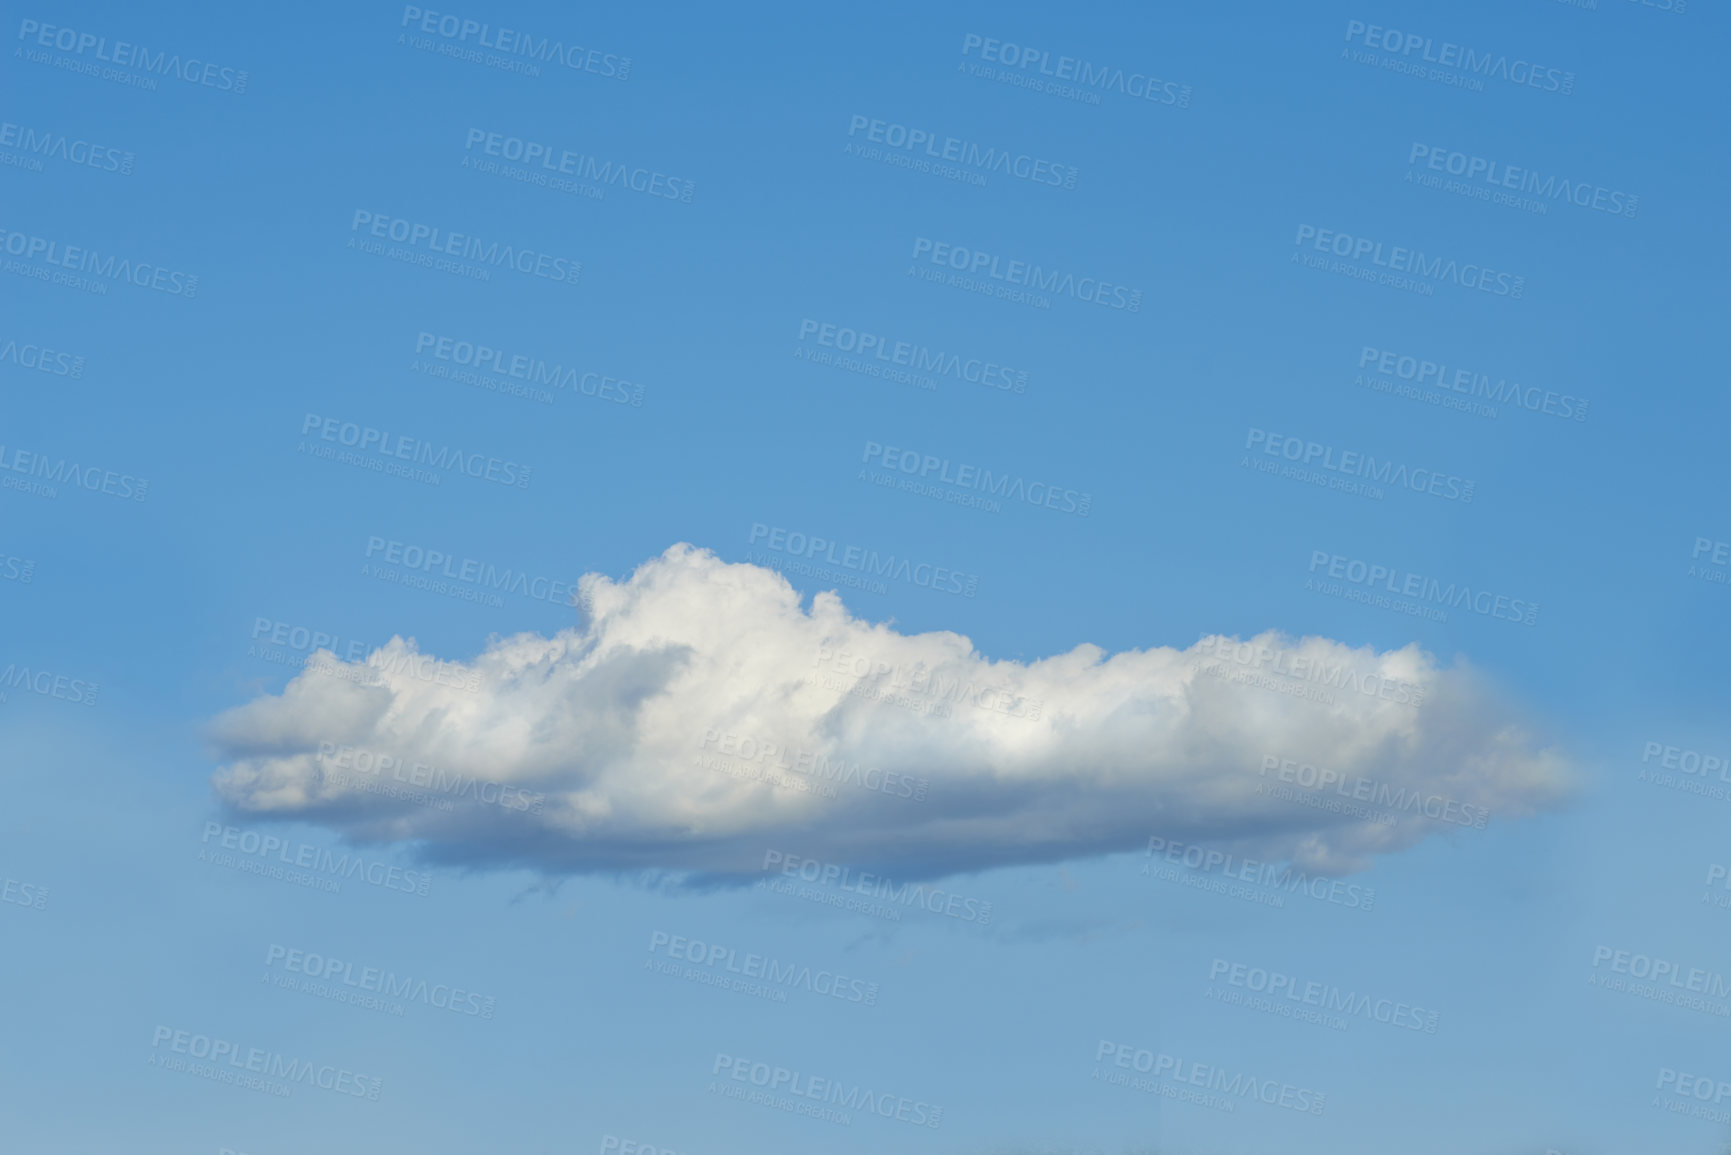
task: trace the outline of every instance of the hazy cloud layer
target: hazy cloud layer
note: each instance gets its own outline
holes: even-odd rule
[[[1528,814],[1564,796],[1567,768],[1463,666],[1444,670],[1415,646],[1379,654],[1320,638],[1206,639],[1184,651],[1165,647],[1109,655],[1091,644],[1032,663],[988,660],[956,633],[905,634],[852,617],[835,594],[814,595],[809,610],[780,574],[678,544],[622,582],[591,574],[580,583],[587,621],[578,629],[497,639],[472,663],[439,662],[399,639],[353,666],[326,654],[285,688],[221,715],[213,728],[226,762],[213,778],[218,795],[239,815],[319,822],[357,841],[416,841],[432,861],[534,868],[554,873],[653,868],[712,876],[758,876],[768,848],[908,878],[1144,848],[1151,833],[1326,872],[1346,872],[1437,833]]]

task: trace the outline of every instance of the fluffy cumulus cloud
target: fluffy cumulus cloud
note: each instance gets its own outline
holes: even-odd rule
[[[239,816],[318,822],[357,842],[409,842],[434,862],[571,872],[661,870],[703,879],[758,876],[769,850],[911,878],[1141,849],[1153,834],[1327,873],[1346,873],[1427,837],[1532,813],[1564,797],[1569,771],[1467,666],[1442,667],[1415,646],[1381,653],[1315,637],[1206,638],[1185,650],[1163,647],[1109,654],[1090,644],[1031,663],[988,659],[955,632],[908,634],[852,616],[833,592],[803,600],[778,573],[680,544],[620,581],[590,574],[580,584],[584,623],[549,637],[529,633],[495,640],[473,662],[442,662],[398,638],[357,664],[323,654],[283,690],[226,712],[213,726],[224,760],[212,781],[222,801]]]

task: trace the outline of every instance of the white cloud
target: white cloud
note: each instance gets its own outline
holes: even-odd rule
[[[400,638],[353,667],[326,655],[283,690],[224,713],[213,729],[227,762],[213,778],[219,797],[239,814],[320,822],[357,841],[415,841],[434,861],[526,866],[554,873],[648,868],[711,875],[756,875],[769,848],[909,878],[1137,849],[1154,833],[1325,872],[1345,872],[1458,825],[1463,804],[1505,820],[1557,802],[1567,791],[1568,771],[1464,665],[1443,670],[1415,645],[1381,654],[1320,638],[1206,639],[1184,651],[1165,647],[1109,655],[1091,644],[1036,662],[990,661],[954,632],[909,635],[851,616],[835,594],[814,595],[809,610],[780,574],[679,544],[620,582],[595,574],[582,579],[583,627],[493,640],[473,662],[432,664]],[[1281,798],[1261,771],[1266,757],[1310,764],[1386,790],[1383,803],[1417,795],[1456,803],[1452,819],[1405,811],[1393,825],[1351,810],[1376,803],[1291,782]]]

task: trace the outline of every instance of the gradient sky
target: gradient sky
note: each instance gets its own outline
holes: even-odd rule
[[[0,875],[46,900],[0,904],[0,1134],[8,1151],[96,1152],[594,1152],[611,1136],[689,1155],[777,1151],[1348,1153],[1723,1151],[1731,1124],[1665,1109],[1698,1102],[1661,1073],[1731,1082],[1719,1014],[1589,985],[1601,947],[1731,975],[1726,802],[1642,779],[1676,749],[1726,755],[1726,586],[1689,573],[1731,536],[1722,472],[1725,286],[1724,17],[1710,5],[1511,3],[1056,9],[1049,6],[571,10],[532,2],[456,13],[594,49],[593,70],[508,71],[415,47],[421,20],[392,7],[12,5],[0,128],[130,153],[126,173],[0,143],[6,290],[0,321],[0,475],[21,479],[20,450],[149,481],[146,496],[0,489],[0,666],[50,689],[0,685]],[[896,923],[734,885],[688,886],[675,876],[458,865],[415,838],[364,846],[367,859],[432,876],[425,895],[352,882],[329,894],[199,860],[211,822],[343,852],[328,825],[258,822],[225,808],[211,781],[232,758],[210,729],[223,712],[283,690],[294,670],[258,652],[261,619],[374,646],[400,634],[442,660],[471,662],[494,638],[577,626],[560,597],[473,602],[376,578],[368,541],[399,542],[571,584],[592,572],[619,580],[681,541],[735,563],[762,558],[759,524],[894,553],[978,578],[971,597],[901,583],[839,591],[850,613],[908,634],[954,630],[990,659],[1029,662],[1090,643],[1112,653],[1274,631],[1391,651],[1412,642],[1471,676],[1568,764],[1573,791],[1538,814],[1438,833],[1341,879],[1377,893],[1372,910],[1291,897],[1278,909],[1147,876],[1140,847],[942,875],[935,884],[993,907],[990,923],[912,912]],[[860,1116],[844,1128],[713,1093],[718,1054],[941,1104],[940,1129]],[[646,970],[657,931],[877,983],[871,1007],[795,990],[784,1005]],[[1356,1020],[1344,1032],[1210,999],[1217,959],[1435,1010],[1435,1034]],[[1017,504],[992,513],[862,481],[874,443],[1087,493],[1088,516]],[[1320,551],[1538,604],[1532,626],[1457,609],[1433,622],[1305,588]],[[300,1085],[284,1099],[162,1068],[164,1026],[380,1078],[377,1101]],[[1102,1040],[1327,1094],[1320,1116],[1242,1101],[1231,1112],[1109,1084]],[[497,1000],[491,1019],[411,1003],[400,1017],[284,989],[278,946],[415,976]],[[576,283],[499,270],[485,283],[365,252],[365,213],[582,262]],[[983,186],[851,154],[857,116],[1046,159],[1075,187],[992,173]],[[436,485],[316,457],[326,417],[530,467],[525,487],[443,472]],[[1395,489],[1374,498],[1259,472],[1271,434],[1471,480],[1472,502]],[[1508,405],[1478,416],[1364,385],[1382,350],[1590,402],[1583,420]],[[1138,290],[1135,312],[1057,296],[1045,309],[925,280],[939,244]],[[830,324],[1025,372],[1025,392],[943,377],[932,390],[812,360]],[[1158,78],[1184,99],[1076,101],[973,74],[988,39]],[[492,132],[689,181],[690,201],[610,186],[599,199],[482,170]],[[1522,278],[1519,298],[1446,281],[1420,293],[1305,266],[1324,230]],[[1426,185],[1453,152],[1639,199],[1633,217],[1551,199],[1542,213]],[[480,343],[579,370],[551,405],[434,375],[421,335]],[[1399,29],[1410,62],[1450,44],[1571,75],[1568,93],[1492,78],[1478,91],[1382,68],[1368,29]],[[46,25],[216,64],[212,83],[123,84],[57,65],[95,57],[38,45]],[[103,294],[43,281],[30,237],[197,276],[195,297],[113,282]],[[82,358],[77,375],[30,368],[26,345]],[[836,582],[790,572],[806,601]]]

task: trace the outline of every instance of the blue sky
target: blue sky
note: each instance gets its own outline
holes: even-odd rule
[[[290,13],[87,4],[14,8],[0,134],[6,299],[0,345],[0,692],[9,803],[0,812],[8,1018],[0,1128],[20,1151],[562,1150],[1100,1152],[1722,1152],[1731,1136],[1721,1025],[1728,923],[1722,780],[1686,754],[1721,757],[1727,515],[1719,482],[1723,219],[1721,16],[1708,6],[1517,4],[1108,9],[880,6],[851,12],[317,7]],[[486,799],[450,811],[378,793],[296,796],[321,742],[384,749],[547,801],[547,819]],[[698,764],[768,733],[784,745],[928,779],[930,802],[845,783],[822,802]],[[1259,772],[1269,755],[1488,809],[1489,822],[1337,822],[1341,795]],[[295,990],[290,951],[496,1000],[491,1018],[400,997],[401,1016]],[[285,1096],[201,1077],[177,1030],[380,1082],[376,1100],[306,1082]],[[778,869],[806,858],[956,895],[991,917],[837,909]],[[1296,1018],[1242,1006],[1254,970],[1435,1013],[1436,1029]],[[703,985],[725,961],[656,971],[677,938],[877,986],[870,1005],[795,985],[769,997]],[[754,1062],[812,1094],[812,1077],[943,1110],[938,1128],[856,1111],[846,1126],[747,1101]],[[825,723],[761,713],[787,679],[855,681],[836,649],[886,663],[895,703],[844,693]],[[374,688],[296,668],[318,632],[346,659],[402,636],[442,664]],[[1176,843],[1375,891],[1375,903],[1227,887],[1226,864],[1190,869]],[[1350,691],[1309,702],[1293,658],[1356,663],[1428,690],[1420,707]],[[242,831],[279,840],[271,854],[362,863],[336,892],[243,871]],[[537,76],[460,58],[486,24],[566,46]],[[920,661],[1015,693],[932,718]],[[1372,565],[1384,584],[1489,595],[1421,614],[1363,601]],[[1212,1079],[1327,1095],[1321,1114],[1207,1093]],[[1684,1006],[1625,989],[1653,959],[1673,965],[1706,1002]],[[1108,78],[1082,94],[1033,90],[1041,69]],[[1087,644],[1124,662],[1036,665]],[[101,275],[109,257],[152,268],[143,285]],[[1265,647],[1197,656],[1218,635]],[[864,580],[865,555],[912,563]],[[425,267],[436,244],[468,269]],[[921,382],[883,368],[925,357]],[[92,284],[46,281],[70,261]]]

